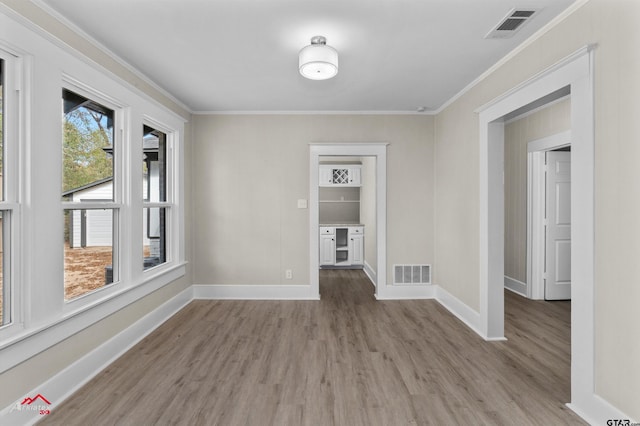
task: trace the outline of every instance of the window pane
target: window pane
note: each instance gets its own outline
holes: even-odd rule
[[[0,326],[8,324],[11,322],[10,307],[10,292],[8,274],[8,256],[9,240],[8,236],[9,222],[10,217],[8,212],[4,211],[0,211]]]
[[[65,250],[64,269],[64,278],[65,300],[72,299],[112,283],[117,272],[113,265],[113,229],[115,210],[111,209],[71,209],[65,211],[65,233],[64,246]]]
[[[147,126],[143,126],[143,197],[146,202],[167,202],[166,186],[167,164],[166,134]],[[165,233],[167,208],[143,208],[143,253],[145,270],[166,262],[166,242]]]
[[[68,90],[63,89],[63,180],[62,184],[63,200],[70,201],[79,201],[84,198],[113,200],[114,111],[100,104]],[[96,189],[101,191],[98,197],[95,193]],[[88,193],[93,195],[87,197]]]
[[[166,262],[166,240],[165,236],[167,208],[144,208],[143,223],[143,228],[144,232],[143,239],[143,246],[144,268],[145,270]]]
[[[155,130],[148,126],[144,126],[143,131],[143,193],[145,201],[154,202],[162,202],[167,201],[166,196],[166,135],[162,132]]]

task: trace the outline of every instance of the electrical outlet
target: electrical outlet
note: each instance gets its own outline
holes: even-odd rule
[[[292,270],[289,269],[285,271],[285,278],[288,279],[292,279]]]

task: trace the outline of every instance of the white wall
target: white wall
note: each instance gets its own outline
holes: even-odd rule
[[[570,116],[570,99],[567,98],[526,116],[515,120],[505,125],[505,168],[504,172],[505,192],[505,276],[526,283],[527,277],[526,263],[527,259],[527,143],[571,129]]]
[[[296,208],[297,199],[309,199],[309,142],[388,142],[388,265],[395,263],[433,263],[433,117],[426,116],[344,115],[199,115],[194,117],[194,160],[192,169],[194,181],[194,277],[194,284],[309,284],[309,211]],[[293,269],[293,280],[284,280],[284,269]]]
[[[595,189],[595,250],[596,254],[595,275],[595,363],[596,393],[621,410],[636,419],[640,418],[640,324],[637,320],[637,307],[640,301],[640,262],[636,261],[640,253],[640,198],[631,194],[640,194],[640,174],[637,164],[640,153],[640,95],[640,56],[637,49],[640,44],[640,2],[628,0],[591,0],[495,71],[473,88],[450,105],[436,117],[436,239],[437,265],[435,271],[436,283],[475,310],[479,310],[479,124],[476,109],[587,44],[597,43],[595,54]]]

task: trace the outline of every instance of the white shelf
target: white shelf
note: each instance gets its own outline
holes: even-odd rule
[[[357,200],[319,200],[320,203],[358,203],[361,201]]]

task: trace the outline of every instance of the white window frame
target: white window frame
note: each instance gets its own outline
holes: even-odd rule
[[[3,279],[2,285],[8,290],[8,295],[3,290],[3,313],[8,307],[10,322],[0,326],[0,340],[7,338],[23,330],[23,287],[17,284],[21,282],[20,258],[21,224],[20,194],[21,174],[20,162],[23,133],[22,129],[24,113],[24,94],[21,86],[24,76],[23,58],[0,45],[0,58],[4,61],[3,80],[3,140],[4,146],[2,174],[4,197],[0,202],[0,209],[3,213],[3,222],[4,230],[8,230],[8,235],[3,233],[3,239],[8,252],[3,253]],[[6,222],[8,216],[8,225]]]
[[[67,312],[75,309],[79,306],[94,302],[118,290],[127,274],[123,272],[130,267],[127,256],[122,256],[122,224],[127,222],[124,216],[125,206],[123,202],[125,188],[123,184],[125,180],[123,163],[127,160],[128,152],[124,149],[128,144],[124,142],[127,110],[122,103],[70,77],[64,76],[60,91],[61,100],[63,90],[65,89],[98,103],[114,111],[113,172],[113,180],[112,201],[101,201],[81,202],[61,201],[63,211],[84,210],[97,210],[101,209],[113,211],[112,257],[113,275],[113,282],[98,289],[93,290],[72,299],[64,299],[64,311]],[[65,285],[64,273],[61,284]],[[61,149],[64,142],[61,138]],[[62,119],[59,125],[63,125]]]
[[[166,155],[165,159],[166,173],[165,201],[161,202],[153,202],[142,199],[142,211],[144,215],[144,208],[165,208],[165,262],[145,270],[142,263],[140,266],[143,270],[143,276],[149,277],[169,266],[173,264],[176,259],[180,259],[180,254],[177,245],[173,242],[179,237],[176,235],[177,227],[176,225],[177,217],[174,213],[175,205],[175,195],[177,191],[176,184],[176,172],[178,165],[174,149],[178,135],[177,131],[148,116],[144,116],[141,128],[145,125],[165,134],[166,138]],[[141,245],[144,244],[141,237]],[[142,246],[139,252],[142,253]]]

